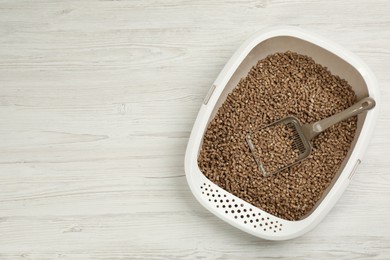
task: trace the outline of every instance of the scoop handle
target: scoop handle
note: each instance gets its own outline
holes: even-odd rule
[[[339,122],[368,110],[374,108],[376,104],[375,100],[369,97],[366,97],[356,103],[350,107],[341,112],[312,124],[307,124],[303,126],[303,131],[307,139],[311,140],[313,138],[331,126]]]

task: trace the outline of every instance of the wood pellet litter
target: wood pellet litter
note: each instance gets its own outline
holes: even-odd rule
[[[324,191],[329,185],[337,172],[349,149],[355,134],[357,120],[356,116],[339,123],[331,127],[312,140],[313,150],[309,157],[296,165],[268,177],[263,177],[256,164],[245,140],[245,135],[255,129],[290,115],[297,117],[301,123],[312,123],[340,112],[355,103],[356,97],[350,85],[343,79],[331,74],[327,68],[315,63],[312,58],[292,52],[273,54],[258,62],[227,97],[215,116],[209,124],[205,133],[198,161],[198,165],[205,176],[220,187],[253,205],[281,218],[289,220],[299,220],[306,216],[321,197]]]

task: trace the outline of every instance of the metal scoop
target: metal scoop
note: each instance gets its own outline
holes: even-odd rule
[[[343,111],[339,113],[314,123],[302,125],[297,118],[290,116],[274,122],[266,126],[260,128],[251,133],[246,136],[246,141],[254,158],[259,169],[265,178],[266,177],[281,171],[305,159],[310,155],[312,148],[310,141],[312,139],[331,126],[339,122],[373,108],[376,104],[374,98],[366,97]],[[267,167],[259,156],[258,150],[257,150],[253,141],[253,135],[263,129],[271,132],[273,127],[280,124],[284,125],[292,133],[287,137],[290,138],[291,147],[297,155],[295,161],[279,167],[271,172],[267,171]]]

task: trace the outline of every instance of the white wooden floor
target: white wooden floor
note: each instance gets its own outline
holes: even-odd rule
[[[0,259],[248,259],[252,258],[271,259],[390,259],[390,5],[390,1],[344,0],[310,1],[299,0],[227,1],[163,1],[70,1],[48,0],[30,1],[0,0]],[[366,61],[378,78],[383,96],[383,107],[374,138],[353,181],[337,205],[320,225],[305,236],[286,242],[269,242],[248,235],[222,222],[198,204],[189,190],[184,175],[183,162],[185,149],[191,128],[206,92],[223,66],[238,46],[256,30],[275,25],[295,25],[317,33],[350,49]]]

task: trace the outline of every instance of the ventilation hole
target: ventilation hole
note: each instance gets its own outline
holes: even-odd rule
[[[255,216],[254,212],[252,215],[253,216]]]
[[[224,194],[224,197],[226,197],[226,194]]]
[[[272,230],[272,226],[271,226],[268,228]]]
[[[212,193],[212,197],[215,197],[214,193],[213,195]]]
[[[250,223],[253,223],[253,220],[251,218]]]
[[[231,213],[234,213],[234,210],[232,210]]]
[[[238,213],[242,212],[240,211],[242,210],[237,210]]]
[[[232,202],[235,202],[235,199],[232,199]]]
[[[281,222],[280,224],[281,228],[283,226]]]
[[[233,206],[238,207],[238,205],[236,204]]]
[[[223,208],[225,208],[225,205],[222,205]]]
[[[232,207],[229,203],[228,207],[231,208]]]
[[[207,196],[209,196],[209,193],[207,193]]]
[[[213,192],[213,189],[210,189],[211,192]]]
[[[274,221],[277,223],[278,223],[278,220]]]
[[[216,205],[217,208],[219,208],[219,205]]]
[[[256,228],[256,225],[254,225],[254,228]]]
[[[214,200],[214,202],[217,202],[217,200]]]
[[[228,212],[229,211],[225,211],[226,215]]]
[[[235,216],[233,217],[236,219],[239,217]]]
[[[227,204],[229,201],[229,199],[226,199]]]
[[[277,228],[279,226],[276,225],[273,227]]]
[[[244,221],[244,224],[247,224],[247,221]]]
[[[276,233],[276,230],[274,230],[274,233]]]
[[[218,195],[219,199],[221,196],[219,193]]]
[[[262,221],[264,221],[264,218],[261,218]]]
[[[249,208],[249,211],[252,211],[252,208]]]
[[[244,218],[244,215],[241,215],[241,218]]]
[[[260,222],[259,226],[262,227],[262,224]]]
[[[215,191],[218,193],[218,190]]]
[[[246,215],[248,219],[250,216],[249,214]]]
[[[206,191],[209,189],[205,188]]]
[[[283,229],[279,228],[279,232],[280,231]]]
[[[245,204],[240,204],[241,207],[245,206],[243,205]]]
[[[265,224],[266,225],[268,225],[267,221]]]
[[[269,222],[272,224],[273,224],[273,221]]]
[[[248,211],[244,208],[243,211],[246,212]]]
[[[267,220],[269,220],[269,217],[267,217]]]
[[[263,230],[266,231],[265,227]]]
[[[223,203],[223,200],[220,200],[221,203]]]
[[[203,186],[199,187],[202,189],[203,189]]]
[[[256,219],[256,222],[259,222],[259,219]]]
[[[211,202],[211,199],[208,200]]]
[[[259,217],[261,214],[262,213],[258,213]]]
[[[204,192],[201,193],[204,194]]]

